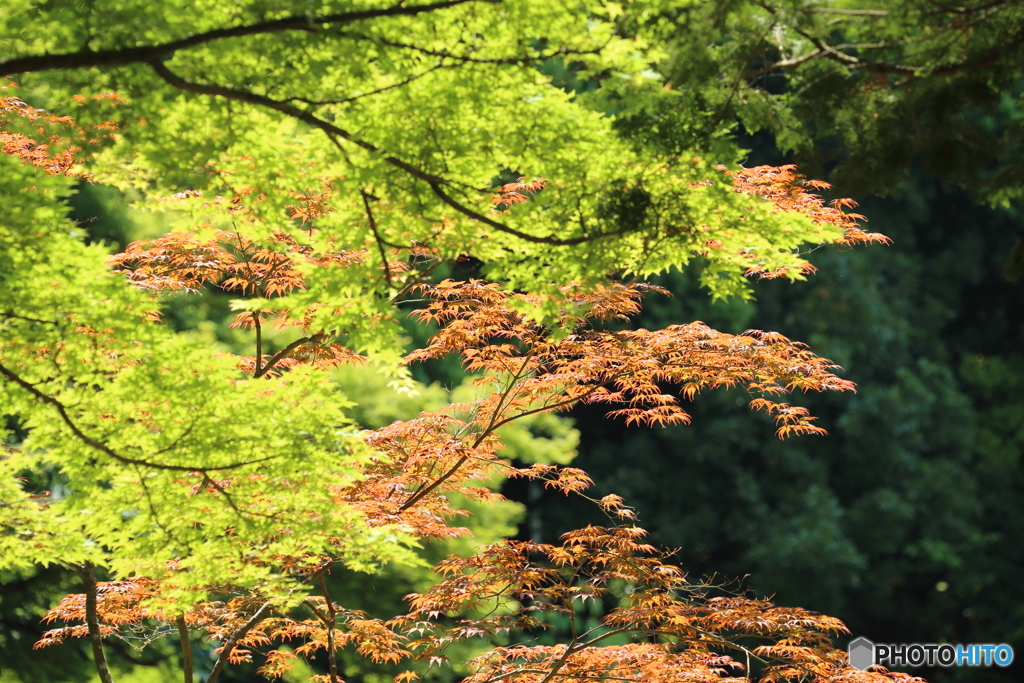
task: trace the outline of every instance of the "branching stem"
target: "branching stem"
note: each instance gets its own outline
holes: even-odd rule
[[[272,605],[272,601],[268,600],[240,627],[233,633],[225,643],[219,657],[210,674],[206,683],[215,683],[221,673],[233,650],[244,636],[260,621],[264,618]]]
[[[329,593],[323,574],[320,574],[318,578],[321,589],[322,589],[329,616],[326,622],[328,633],[328,653],[330,680],[331,683],[339,683],[337,668],[337,664],[335,638],[335,633],[337,622],[336,612]]]
[[[175,465],[155,463],[142,459],[128,457],[115,451],[107,445],[85,434],[71,418],[66,406],[57,399],[42,392],[8,368],[0,363],[0,374],[24,389],[39,400],[55,408],[62,420],[77,438],[87,445],[123,464],[143,466],[149,468],[168,471],[189,472],[233,469],[269,460],[281,456],[273,456],[247,461],[216,466]]]
[[[568,238],[534,235],[520,231],[477,211],[453,198],[444,188],[452,185],[451,181],[423,170],[392,155],[386,155],[377,145],[361,139],[350,132],[309,112],[284,102],[251,92],[222,86],[196,83],[185,80],[173,72],[160,60],[153,60],[148,63],[157,74],[169,84],[184,91],[214,96],[244,102],[271,109],[301,121],[324,132],[330,137],[337,137],[381,157],[384,162],[407,173],[411,176],[426,183],[431,190],[441,201],[468,218],[479,222],[500,232],[511,235],[528,242],[556,246],[573,246],[623,234],[625,230],[617,230]]]
[[[262,332],[259,312],[255,311],[251,313],[254,325],[256,340],[255,374],[255,377],[259,377],[264,373],[261,372],[262,360]]]

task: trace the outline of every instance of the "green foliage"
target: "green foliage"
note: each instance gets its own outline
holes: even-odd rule
[[[254,534],[270,534],[282,522],[270,511],[283,507],[295,512],[288,525],[294,536],[280,537],[279,547],[268,552],[293,553],[299,543],[311,550],[322,547],[352,513],[334,505],[326,490],[327,482],[355,472],[368,455],[341,411],[347,403],[324,377],[296,375],[291,382],[240,381],[232,358],[212,356],[204,346],[178,338],[145,321],[146,297],[104,266],[102,248],[86,246],[61,216],[60,193],[68,191],[68,181],[48,176],[3,156],[5,192],[13,197],[2,237],[5,244],[2,288],[7,349],[3,370],[10,381],[3,385],[4,413],[18,416],[19,427],[29,435],[0,462],[5,472],[3,497],[12,512],[0,541],[6,567],[25,567],[36,564],[93,562],[125,575],[141,571],[160,576],[171,558],[181,557],[193,580],[216,582],[245,577],[273,585],[275,578],[248,565],[231,543],[221,547],[211,542],[205,527],[226,528],[241,524]],[[243,516],[233,501],[212,505],[197,494],[186,509],[180,497],[167,495],[190,476],[198,486],[211,470],[251,471],[257,462],[262,476],[238,480],[235,486],[249,513]],[[362,530],[351,535],[353,566],[406,556],[404,534],[395,530]],[[42,509],[18,483],[17,475],[37,469],[47,462],[73,483],[72,492]],[[303,480],[313,487],[302,494],[281,483],[295,475],[293,457],[304,463]],[[287,412],[266,410],[269,394],[292,409]]]
[[[800,3],[578,2],[456,0],[428,5],[322,2],[8,2],[0,16],[1,69],[18,78],[22,98],[88,125],[116,120],[118,132],[86,166],[98,183],[71,201],[76,221],[115,201],[113,188],[136,202],[128,232],[98,223],[87,245],[86,227],[66,218],[73,182],[0,156],[5,221],[0,228],[1,412],[11,417],[1,480],[0,569],[29,577],[41,566],[94,564],[109,576],[164,578],[163,605],[178,609],[203,598],[201,585],[242,585],[289,607],[307,592],[300,566],[284,571],[251,558],[331,553],[345,562],[329,580],[359,608],[393,615],[401,591],[423,590],[433,579],[424,565],[442,553],[511,535],[520,505],[466,503],[475,537],[421,549],[403,524],[368,524],[359,508],[333,499],[330,487],[360,481],[375,457],[358,432],[473,396],[473,388],[418,384],[400,361],[410,338],[405,311],[395,306],[442,262],[471,259],[510,289],[550,294],[571,280],[586,284],[686,270],[688,293],[696,280],[716,298],[749,298],[752,271],[804,279],[807,247],[845,239],[841,226],[743,190],[722,172],[743,157],[729,132],[771,130],[783,150],[816,155],[823,168],[839,157],[838,179],[855,190],[893,186],[916,151],[950,179],[962,180],[1012,146],[1019,132],[1013,101],[992,96],[1015,82],[1020,9],[998,6],[958,42],[915,2],[831,24],[835,8]],[[1012,459],[1014,441],[994,410],[954,425],[945,414],[969,411],[949,365],[911,353],[915,315],[950,316],[951,303],[939,297],[907,302],[880,295],[883,277],[920,289],[911,258],[895,256],[884,262],[823,260],[858,286],[825,280],[824,295],[793,307],[809,335],[855,372],[864,358],[900,357],[902,369],[836,421],[855,436],[837,446],[855,494],[836,493],[829,459],[804,447],[764,446],[727,414],[701,432],[649,434],[602,456],[630,466],[609,484],[632,498],[679,497],[708,504],[683,516],[667,504],[653,506],[668,543],[693,549],[699,567],[724,546],[761,571],[757,586],[841,606],[848,584],[809,582],[823,573],[881,586],[913,564],[922,576],[968,571],[967,557],[1009,537],[978,524],[975,438],[985,438],[984,464],[994,481]],[[199,240],[228,229],[256,240],[283,233],[308,254],[345,250],[358,255],[349,268],[302,267],[303,284],[280,296],[182,296],[165,304],[166,326],[146,319],[159,304],[109,269],[101,239],[121,241],[173,230],[194,232]],[[371,370],[298,368],[279,378],[246,378],[233,357],[245,340],[224,325],[229,310],[284,312],[371,358]],[[503,429],[504,457],[526,463],[568,463],[578,436],[563,419],[540,415]],[[854,469],[881,457],[893,478],[915,472],[915,485],[885,489],[858,482]],[[995,404],[1001,390],[992,370],[963,361],[962,380]],[[719,484],[652,453],[678,449],[723,471]],[[822,41],[856,43],[842,54],[881,49],[868,65],[834,56]],[[1015,198],[1016,182],[1005,169],[987,185],[995,201]],[[957,133],[959,157],[928,132],[933,122]],[[536,320],[554,325],[561,302],[553,300],[528,312]],[[384,675],[353,657],[342,662],[352,676]],[[286,347],[295,331],[267,334],[270,353]],[[752,314],[731,304],[713,314],[738,321]],[[519,177],[546,179],[517,194],[506,188]],[[980,128],[961,121],[974,106],[988,113]],[[876,333],[870,321],[885,317],[904,321]],[[888,527],[865,539],[882,509]],[[122,100],[71,100],[115,91]],[[883,63],[899,65],[892,79],[878,78]],[[1018,363],[1005,354],[991,361],[996,369]],[[668,305],[658,317],[683,322]],[[817,50],[813,59],[778,64]]]
[[[663,157],[635,148],[615,134],[608,112],[629,101],[629,111],[665,99],[659,78],[650,68],[664,55],[645,32],[621,38],[622,7],[593,1],[570,9],[544,2],[520,2],[511,7],[469,0],[431,11],[380,10],[385,16],[362,19],[330,19],[352,9],[327,3],[265,6],[259,2],[207,7],[121,3],[110,12],[59,1],[33,11],[13,9],[6,20],[7,54],[15,55],[0,67],[20,76],[21,86],[38,103],[60,110],[71,96],[115,89],[124,100],[114,113],[83,105],[77,116],[118,119],[119,136],[93,171],[103,183],[144,190],[149,200],[187,190],[230,196],[255,187],[262,199],[247,206],[271,230],[289,227],[296,193],[324,192],[324,178],[337,198],[333,211],[316,219],[318,229],[344,234],[350,246],[423,243],[449,258],[468,253],[488,264],[488,274],[524,288],[551,287],[547,273],[553,267],[567,279],[595,282],[610,272],[643,277],[683,265],[711,239],[726,245],[706,255],[714,274],[703,282],[716,296],[747,295],[743,274],[751,262],[734,257],[738,248],[757,253],[761,268],[798,274],[802,259],[794,252],[801,244],[835,240],[839,233],[794,214],[765,211],[737,196],[712,163],[735,163],[737,150],[721,145],[706,162],[703,151],[690,144]],[[491,215],[495,177],[508,172],[550,179],[536,200],[500,216]],[[312,302],[351,304],[366,274],[347,270],[305,294],[281,303],[298,310]],[[576,79],[600,85],[577,97],[558,86],[557,60],[573,65]],[[256,29],[291,16],[301,25],[323,16],[323,27],[313,31]],[[89,53],[108,55],[93,68],[83,52],[59,56],[64,47],[87,41]],[[216,32],[227,27],[248,35],[222,39]],[[643,197],[643,211],[635,211],[626,197]],[[231,215],[209,216],[202,218],[226,225]],[[167,224],[194,227],[196,216]],[[366,350],[384,351],[366,339]]]
[[[797,155],[814,176],[829,172],[841,193],[859,197],[896,188],[915,159],[920,159],[937,177],[982,191],[991,201],[1004,202],[1020,196],[1021,70],[1024,65],[1024,12],[1018,2],[965,2],[955,6],[923,0],[868,0],[856,2],[751,1],[719,3],[666,3],[650,11],[629,13],[623,25],[640,34],[654,33],[664,40],[670,57],[662,73],[675,98],[663,98],[623,124],[633,135],[674,149],[706,145],[738,125],[750,133],[770,130],[780,151]]]

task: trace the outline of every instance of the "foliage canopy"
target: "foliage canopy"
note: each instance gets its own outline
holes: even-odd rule
[[[652,67],[663,55],[649,31],[623,31],[619,4],[450,0],[427,4],[285,4],[61,3],[15,7],[2,21],[11,83],[2,100],[4,221],[0,232],[2,410],[13,421],[1,472],[3,568],[56,564],[74,569],[85,586],[49,613],[69,625],[50,631],[40,645],[88,636],[101,680],[110,683],[102,639],[138,625],[163,624],[180,638],[185,681],[193,680],[192,632],[221,644],[207,681],[259,652],[265,676],[282,676],[295,656],[326,652],[331,682],[337,679],[337,651],[346,646],[377,662],[442,661],[455,642],[490,640],[466,670],[474,681],[626,678],[720,680],[756,662],[766,680],[886,681],[902,675],[853,671],[827,638],[844,630],[836,619],[743,597],[709,597],[710,586],[689,580],[649,544],[617,495],[595,500],[610,522],[567,534],[559,545],[503,541],[439,564],[440,583],[410,597],[410,611],[388,619],[372,617],[333,599],[323,578],[333,566],[371,572],[388,563],[416,563],[419,543],[463,535],[459,500],[500,500],[482,481],[495,476],[526,477],[567,493],[583,493],[590,481],[582,471],[541,462],[519,467],[503,457],[502,430],[515,421],[589,402],[610,404],[629,422],[652,425],[688,421],[682,402],[709,388],[740,386],[779,423],[779,436],[822,432],[805,409],[778,400],[793,390],[851,390],[831,363],[777,333],[723,334],[697,322],[653,331],[617,331],[648,288],[632,279],[702,261],[702,283],[716,296],[747,295],[749,276],[802,279],[812,268],[800,250],[806,245],[882,242],[886,238],[861,230],[848,202],[825,203],[792,167],[744,169],[695,149],[664,157],[616,133],[614,116],[667,97]],[[350,415],[359,398],[340,391],[331,374],[339,365],[368,362],[393,379],[395,392],[414,388],[407,365],[454,354],[476,375],[474,396],[373,430],[359,430]],[[65,217],[63,199],[85,180],[134,190],[173,229],[109,258]],[[251,333],[251,354],[233,355],[161,323],[161,295],[205,287],[235,293],[236,326]],[[622,598],[601,624],[556,647],[507,640],[598,598]],[[425,346],[408,352],[401,320],[417,296],[417,317],[440,328]],[[481,262],[488,281],[433,278],[455,259]],[[551,75],[566,65],[600,83],[588,93],[569,92]],[[47,471],[60,477],[58,491],[39,487]]]

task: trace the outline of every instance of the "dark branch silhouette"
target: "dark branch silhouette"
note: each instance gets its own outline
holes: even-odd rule
[[[328,336],[323,332],[303,337],[292,342],[280,350],[269,359],[262,367],[258,366],[253,376],[255,378],[260,378],[269,372],[278,362],[287,357],[297,348],[302,345],[308,343],[317,343],[325,339]]]
[[[98,676],[102,683],[113,683],[104,651],[98,613],[98,590],[92,562],[86,562],[80,565],[71,565],[72,569],[77,573],[85,588],[85,613],[89,639]]]
[[[444,9],[472,2],[496,2],[500,0],[444,0],[440,2],[407,6],[400,2],[387,8],[362,10],[321,16],[294,16],[252,24],[212,30],[177,40],[155,45],[122,48],[94,51],[87,49],[66,53],[17,57],[0,61],[0,73],[19,74],[61,69],[74,69],[123,66],[166,58],[178,51],[219,40],[286,31],[315,31],[325,25],[344,25],[363,20],[383,17],[408,16]]]

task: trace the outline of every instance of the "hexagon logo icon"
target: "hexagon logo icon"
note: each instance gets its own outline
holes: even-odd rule
[[[848,654],[850,666],[854,668],[862,671],[867,669],[874,664],[874,643],[863,637],[859,637],[849,643],[848,650]]]

